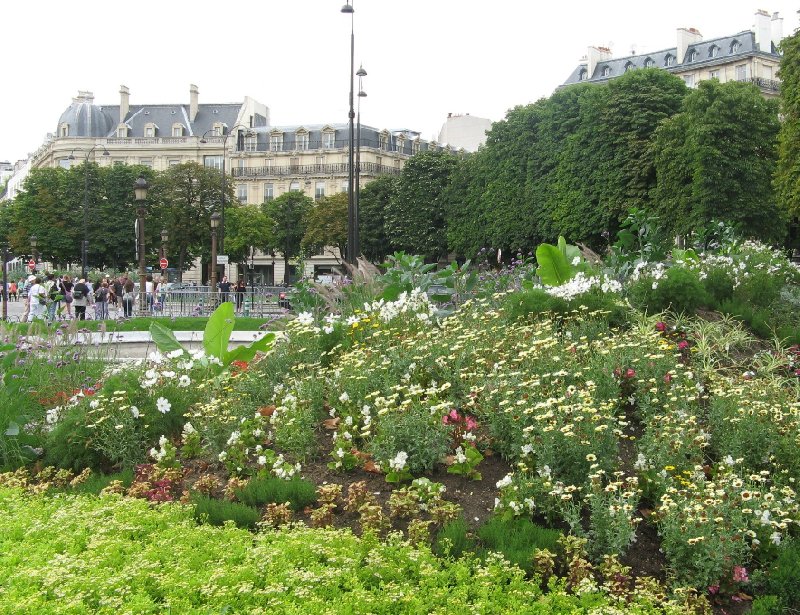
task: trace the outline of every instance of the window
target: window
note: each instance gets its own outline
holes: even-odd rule
[[[738,40],[735,40],[731,43],[730,48],[730,52],[731,54],[738,53],[741,49],[741,45]]]
[[[325,164],[325,156],[323,155],[321,156],[316,156],[315,160],[315,164],[319,167]]]
[[[140,158],[138,164],[149,168],[153,168],[153,159],[151,158]]]
[[[219,122],[214,122],[212,130],[214,136],[224,136],[227,126],[223,123]]]
[[[59,166],[62,168],[66,169],[70,169],[71,165],[71,162],[69,158],[63,158],[59,160]]]
[[[665,56],[665,60],[664,64],[666,67],[670,67],[674,65],[675,59],[670,53]]]
[[[264,202],[272,201],[274,198],[274,187],[272,183],[265,183],[264,186]]]
[[[578,77],[579,81],[587,80],[588,74],[587,70],[584,68],[582,68],[579,73]]]
[[[712,45],[710,49],[709,50],[709,57],[711,58],[715,58],[719,56],[719,54],[720,48],[716,45]]]
[[[627,61],[624,68],[624,72],[628,72],[636,68],[632,61]]]
[[[331,149],[335,148],[335,132],[331,131],[322,133],[322,147],[326,149]]]
[[[349,190],[349,182],[350,181],[346,180],[342,182],[341,187],[341,191],[344,192],[348,192]]]
[[[300,166],[300,158],[298,157],[291,157],[290,160],[290,168],[294,171],[292,172],[296,172],[298,167]]]
[[[655,68],[655,61],[650,57],[649,57],[645,59],[644,66],[646,68]]]
[[[60,128],[59,129],[59,136],[62,137],[68,137],[69,135],[69,125],[67,124],[61,124]]]
[[[169,159],[168,161],[168,165],[169,167],[179,165],[180,163],[180,159]]]
[[[306,131],[296,133],[296,150],[307,150],[309,143],[309,136]]]
[[[388,150],[388,134],[383,133],[379,135],[379,149],[384,150]]]
[[[773,67],[771,66],[762,65],[762,74],[763,78],[771,80],[773,79]]]
[[[405,139],[403,136],[399,136],[398,138],[397,136],[396,147],[396,151],[401,152],[403,152],[405,147]]]
[[[376,156],[375,160],[375,164],[379,167],[383,165],[382,164],[383,160],[381,156]]]
[[[325,181],[317,181],[315,185],[315,200],[319,200],[325,196]]]
[[[153,123],[146,123],[144,129],[144,136],[147,138],[152,138],[156,136],[158,127]]]
[[[117,128],[116,134],[118,138],[127,138],[128,136],[128,131],[129,127],[125,124],[120,124]]]
[[[247,133],[245,136],[245,140],[244,147],[245,151],[252,152],[257,150],[257,135],[253,133]]]
[[[602,67],[601,72],[601,76],[606,77],[610,76],[611,74],[611,68],[607,65]]]
[[[220,170],[222,169],[223,157],[220,155],[207,155],[203,157],[203,163],[205,167],[218,169]]]
[[[172,129],[172,136],[175,137],[182,137],[183,135],[183,125],[181,124],[173,124]]]
[[[747,64],[736,65],[735,69],[736,81],[742,81],[747,79]]]
[[[301,190],[299,181],[291,181],[289,187],[289,191],[299,191]]]
[[[695,86],[695,77],[694,73],[689,75],[684,75],[683,78],[687,87],[694,88]]]
[[[709,78],[712,79],[719,79],[719,70],[711,70],[713,71],[709,71]]]
[[[690,49],[687,55],[687,58],[688,62],[694,62],[698,60],[698,54],[696,50],[694,49]]]
[[[237,199],[240,204],[245,204],[248,200],[248,184],[238,184],[237,187]]]
[[[270,135],[270,151],[282,151],[283,147],[283,133],[275,133]]]
[[[416,140],[412,142],[412,154],[416,154],[419,153],[420,149],[420,143],[419,139],[416,139]]]

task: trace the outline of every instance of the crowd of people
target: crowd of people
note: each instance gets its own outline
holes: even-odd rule
[[[73,278],[69,275],[58,276],[52,273],[32,274],[17,281],[11,281],[6,289],[9,301],[23,301],[24,310],[21,320],[30,322],[37,318],[49,321],[62,320],[83,320],[90,319],[103,320],[111,318],[131,317],[137,309],[140,301],[139,293],[133,279],[124,274],[117,277],[105,276],[94,280]],[[154,280],[152,275],[147,275],[145,289],[146,311],[152,312],[159,309],[160,281]]]

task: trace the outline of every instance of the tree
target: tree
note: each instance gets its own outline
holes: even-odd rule
[[[800,217],[800,30],[785,39],[781,42],[782,59],[779,74],[781,81],[781,112],[783,117],[778,138],[778,158],[775,179],[776,196],[781,208],[795,218]]]
[[[398,181],[395,176],[383,175],[366,184],[360,192],[359,201],[359,222],[361,251],[365,258],[374,263],[383,263],[387,256],[395,251],[390,244],[385,231],[385,213],[391,198],[397,193]]]
[[[267,215],[259,205],[241,205],[232,207],[226,211],[226,234],[225,249],[232,262],[246,262],[252,248],[266,252],[273,243],[271,234],[272,230],[272,222]]]
[[[341,255],[344,255],[347,241],[348,201],[348,192],[341,192],[334,195],[321,198],[309,210],[306,215],[304,236],[301,241],[301,246],[304,251],[310,250],[315,251],[328,247],[334,246],[338,248],[337,260]]]
[[[210,217],[213,212],[221,210],[221,187],[220,172],[215,169],[203,166],[195,162],[187,162],[170,167],[155,178],[148,199],[153,211],[151,228],[157,232],[164,228],[169,232],[169,252],[177,255],[179,273],[180,277],[187,264],[202,253],[210,254]],[[233,186],[227,182],[225,200],[229,207],[234,201]]]
[[[688,233],[717,219],[737,226],[747,235],[767,240],[782,240],[786,229],[783,212],[777,206],[771,182],[776,166],[776,142],[779,126],[776,101],[764,99],[755,85],[733,81],[721,85],[716,79],[703,82],[684,99],[680,113],[665,122],[657,129],[654,143],[657,174],[657,185],[654,191],[654,210],[674,233]]]
[[[300,191],[290,191],[263,205],[265,212],[272,222],[271,234],[272,238],[272,248],[281,252],[284,258],[284,271],[289,272],[289,259],[299,256],[301,248],[301,242],[305,232],[305,222],[307,214],[314,202]]]
[[[445,219],[445,204],[444,194],[452,173],[458,165],[458,158],[447,151],[427,151],[413,157],[407,162],[400,175],[397,192],[389,202],[385,218],[385,231],[390,243],[398,249],[410,253],[423,255],[430,260],[435,260],[447,254]]]

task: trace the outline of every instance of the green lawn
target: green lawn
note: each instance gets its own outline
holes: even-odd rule
[[[208,317],[145,318],[136,318],[120,321],[108,320],[102,321],[90,320],[82,322],[78,327],[77,323],[62,322],[44,325],[36,322],[35,327],[39,330],[46,326],[49,331],[64,325],[92,331],[98,331],[102,325],[106,331],[148,331],[151,323],[157,322],[174,331],[200,331],[205,329]],[[269,329],[280,327],[279,321],[272,321],[264,318],[239,317],[235,319],[234,331],[257,331],[269,323]],[[31,325],[28,323],[16,323],[8,325],[11,332],[18,334],[27,334]]]

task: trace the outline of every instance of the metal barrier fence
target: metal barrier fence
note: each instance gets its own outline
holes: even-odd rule
[[[209,286],[188,286],[182,288],[166,290],[158,294],[157,301],[152,304],[153,315],[174,317],[181,316],[208,316],[222,301],[228,301],[234,304],[235,311],[240,315],[262,318],[283,314],[291,308],[288,289],[281,287],[248,287],[245,292],[212,293]]]

